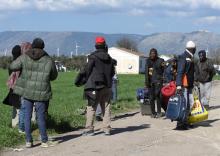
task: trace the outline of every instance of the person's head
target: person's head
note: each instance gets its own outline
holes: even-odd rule
[[[196,51],[196,44],[192,41],[188,41],[186,45],[186,49],[192,54],[194,55]]]
[[[21,45],[21,53],[24,54],[32,48],[32,46],[30,42],[23,42]]]
[[[16,60],[21,54],[21,47],[19,45],[15,45],[12,49],[12,52],[13,60]]]
[[[199,54],[198,52],[200,62],[202,62],[206,60],[207,59],[206,52],[205,50],[201,50],[200,52],[199,50]]]
[[[35,38],[32,43],[32,48],[40,49],[44,49],[45,45],[43,40],[40,38]]]
[[[98,49],[103,49],[107,51],[108,50],[108,46],[107,45],[104,37],[100,36],[96,37],[95,47],[98,51]]]
[[[154,48],[153,47],[150,51],[149,56],[151,60],[155,60],[158,56],[158,53],[156,49]]]

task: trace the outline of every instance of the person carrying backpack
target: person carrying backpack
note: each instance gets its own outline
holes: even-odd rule
[[[192,92],[194,85],[194,71],[195,73],[194,64],[194,55],[196,51],[196,46],[194,42],[192,41],[188,41],[186,45],[186,49],[184,53],[179,56],[177,64],[177,75],[176,80],[177,90],[177,94],[183,94],[185,98],[187,105],[186,117],[183,122],[177,122],[177,126],[176,129],[179,130],[186,130],[189,128],[188,121],[188,117],[190,112],[190,108],[192,108],[194,103],[194,100]]]

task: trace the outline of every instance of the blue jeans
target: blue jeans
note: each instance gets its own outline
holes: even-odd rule
[[[24,99],[21,99],[21,105],[19,112],[19,127],[18,125],[19,129],[20,130],[25,131],[25,120],[24,122],[25,118],[25,108],[23,104],[22,103],[23,103],[22,100]]]
[[[26,99],[23,99],[22,105],[24,105],[25,111],[25,126],[26,140],[27,142],[31,142],[33,141],[31,133],[31,121],[33,109],[34,103],[35,105],[37,117],[37,121],[41,137],[41,141],[45,143],[46,142],[48,141],[48,138],[46,130],[46,123],[45,116],[46,102],[42,102],[34,101]]]

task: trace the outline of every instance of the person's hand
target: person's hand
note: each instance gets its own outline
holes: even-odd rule
[[[177,86],[176,94],[177,93],[178,94],[182,94],[183,92],[182,91],[182,87],[181,86]]]

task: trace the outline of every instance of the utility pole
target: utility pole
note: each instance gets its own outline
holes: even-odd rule
[[[61,49],[57,48],[57,57],[61,56],[60,55],[60,50]]]
[[[75,55],[78,56],[78,48],[80,47],[77,43],[76,41],[75,44]]]

